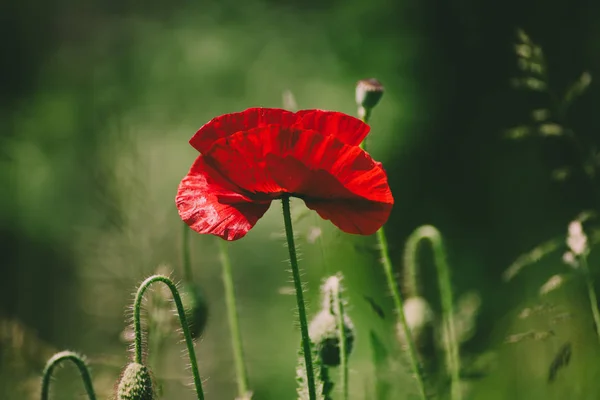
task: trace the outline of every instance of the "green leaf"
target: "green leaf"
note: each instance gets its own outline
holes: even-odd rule
[[[591,83],[592,77],[589,72],[583,72],[579,79],[574,82],[567,90],[565,94],[564,101],[566,105],[570,105],[575,99],[583,94],[587,89]]]

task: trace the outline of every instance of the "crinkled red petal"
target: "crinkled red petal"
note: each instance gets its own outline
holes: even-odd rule
[[[308,208],[316,211],[322,219],[329,220],[340,229],[345,232],[354,234],[369,235],[378,231],[387,221],[391,212],[393,205],[388,203],[383,203],[356,201],[350,200],[335,203],[316,200],[305,199],[305,203]]]
[[[242,238],[256,223],[264,214],[270,206],[270,200],[258,201],[249,198],[236,186],[223,177],[220,173],[207,164],[203,156],[199,156],[194,163],[187,176],[181,181],[176,198],[176,204],[181,218],[194,230],[199,233],[216,235],[226,240],[232,241]]]
[[[267,199],[277,197],[282,193],[290,193],[304,199],[308,206],[347,233],[371,234],[384,224],[388,218],[394,201],[387,180],[387,176],[380,163],[376,162],[365,152],[358,147],[343,143],[334,136],[327,136],[315,131],[298,129],[283,129],[279,126],[271,126],[234,134],[216,142],[206,155],[207,162],[234,184],[247,191],[253,193],[252,197]]]
[[[358,146],[368,134],[370,130],[369,126],[361,120],[340,112],[319,110],[301,110],[296,113],[298,120],[295,126],[303,128],[317,131],[324,135],[334,136],[343,143],[354,146]]]
[[[297,117],[294,113],[282,109],[270,108],[250,108],[245,111],[223,115],[213,119],[201,127],[189,141],[193,147],[203,154],[207,152],[214,142],[221,138],[226,137],[240,131],[244,131],[273,124],[276,124],[289,127],[296,123]]]

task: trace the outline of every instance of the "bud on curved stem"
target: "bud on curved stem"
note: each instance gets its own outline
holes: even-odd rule
[[[193,339],[199,338],[203,333],[208,321],[209,315],[208,305],[203,291],[200,286],[196,285],[192,282],[184,282],[181,288],[181,297],[186,313],[186,318],[190,329],[190,333]]]
[[[89,400],[96,400],[96,398],[90,374],[86,363],[82,356],[72,351],[62,351],[52,356],[47,362],[43,372],[41,395],[41,400],[49,400],[49,388],[52,375],[55,367],[63,361],[68,360],[73,362],[77,367],[84,384],[85,389]]]
[[[117,396],[116,400],[154,400],[154,387],[151,374],[148,368],[144,365],[133,362],[133,363],[128,364],[122,373],[121,378],[117,387]]]
[[[161,282],[169,288],[172,294],[177,310],[190,361],[191,368],[198,400],[204,400],[204,395],[196,358],[193,341],[190,331],[182,301],[178,290],[176,286],[168,277],[160,275],[153,275],[145,280],[138,289],[134,304],[134,319],[135,341],[134,345],[135,357],[135,363],[139,364],[143,364],[142,355],[142,337],[141,314],[143,295],[150,285],[156,282]]]
[[[418,278],[418,265],[416,261],[416,252],[421,241],[427,240],[431,243],[434,254],[434,259],[437,271],[438,284],[442,306],[443,322],[443,327],[447,343],[444,347],[446,352],[446,361],[447,367],[451,376],[451,399],[455,400],[461,399],[460,382],[460,361],[459,346],[456,334],[454,319],[455,311],[454,313],[453,297],[450,276],[450,269],[446,260],[446,255],[441,234],[434,226],[429,225],[425,225],[416,229],[409,237],[406,242],[404,255],[405,269],[407,276],[407,289],[413,297],[419,295]]]
[[[384,270],[388,286],[393,298],[395,310],[397,314],[403,336],[406,340],[409,359],[416,380],[420,398],[423,400],[427,399],[422,369],[418,357],[416,345],[414,340],[404,312],[404,305],[400,291],[394,275],[393,268],[389,254],[387,240],[384,229],[382,226],[377,232],[377,238],[380,251],[382,265]]]

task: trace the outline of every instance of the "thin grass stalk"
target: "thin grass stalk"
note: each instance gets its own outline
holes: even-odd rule
[[[222,268],[222,277],[225,290],[225,297],[228,321],[230,329],[233,354],[236,373],[236,380],[239,398],[244,398],[248,392],[248,382],[247,373],[245,365],[243,349],[237,308],[235,294],[231,263],[229,255],[226,241],[219,240],[219,250]]]

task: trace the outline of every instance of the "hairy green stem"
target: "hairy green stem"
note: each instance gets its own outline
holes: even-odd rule
[[[425,225],[418,228],[411,234],[406,243],[405,250],[405,265],[409,290],[414,295],[418,295],[419,291],[418,282],[418,264],[416,261],[416,252],[421,241],[428,240],[432,246],[437,273],[442,308],[446,345],[444,346],[446,354],[446,363],[451,376],[451,398],[455,400],[461,399],[460,382],[460,361],[459,346],[456,334],[454,319],[454,311],[453,298],[450,275],[450,269],[446,259],[446,255],[441,234],[434,226],[429,225]]]
[[[320,369],[321,373],[320,374],[320,380],[322,381],[323,385],[323,400],[332,400],[331,393],[334,385],[329,375],[329,369],[326,365],[322,365]]]
[[[316,388],[312,357],[311,343],[308,331],[308,325],[304,300],[303,295],[303,288],[297,258],[292,222],[290,206],[290,198],[288,194],[282,195],[282,202],[283,216],[286,236],[290,258],[290,264],[295,287],[297,304],[301,333],[303,353],[305,361],[307,384],[310,400],[316,400]]]
[[[404,313],[402,297],[396,280],[394,275],[393,268],[389,254],[386,235],[383,226],[377,232],[378,247],[380,251],[381,261],[384,271],[389,291],[391,292],[395,308],[408,348],[409,361],[415,377],[420,398],[426,400],[427,396],[422,371],[418,357],[417,349]],[[371,114],[371,109],[363,109],[363,112],[359,107],[359,114],[363,122],[367,123]],[[366,137],[361,144],[361,148],[366,151]]]
[[[189,238],[190,227],[185,223],[183,223],[182,230],[182,245],[181,249],[182,255],[182,262],[184,277],[186,282],[190,283],[193,281],[193,277],[191,265],[191,262]]]
[[[358,115],[361,120],[365,123],[368,123],[369,120],[372,112],[372,108],[366,108],[362,106],[359,106],[358,111]],[[359,145],[359,147],[365,151],[367,151],[367,139],[365,138]]]
[[[347,342],[346,331],[344,323],[344,305],[341,296],[341,289],[339,284],[334,286],[333,295],[333,303],[336,319],[339,340],[340,362],[340,382],[342,397],[343,400],[348,400],[349,395],[348,388],[348,365],[346,344]]]
[[[169,288],[172,294],[175,303],[188,353],[196,391],[198,400],[204,400],[204,394],[198,368],[193,340],[189,328],[183,304],[178,290],[175,284],[168,277],[160,275],[153,275],[145,280],[140,286],[136,294],[134,305],[134,320],[135,340],[134,344],[135,360],[136,363],[143,364],[143,348],[141,318],[142,301],[144,294],[150,285],[156,282],[161,282]]]
[[[593,280],[589,271],[587,260],[587,255],[585,254],[580,257],[581,266],[584,273],[590,305],[595,325],[596,331],[599,340],[600,342],[600,312],[598,308],[598,303]]]
[[[225,297],[228,320],[230,328],[233,353],[236,372],[236,378],[239,398],[242,398],[247,395],[248,389],[248,382],[246,369],[244,359],[243,350],[236,303],[231,264],[228,252],[227,243],[219,239],[219,247],[222,270],[222,276],[225,292]]]
[[[90,374],[85,361],[79,354],[71,351],[62,351],[52,356],[47,362],[43,372],[41,395],[41,400],[49,400],[49,390],[51,378],[55,367],[63,361],[68,360],[73,362],[77,367],[83,382],[89,400],[96,400],[96,398]]]

